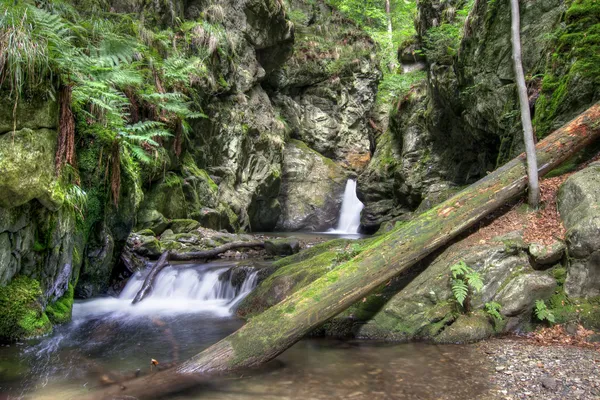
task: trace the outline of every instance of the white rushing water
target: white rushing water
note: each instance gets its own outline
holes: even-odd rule
[[[209,313],[218,316],[227,316],[232,315],[234,306],[242,300],[257,285],[257,271],[249,271],[243,283],[237,289],[229,279],[219,278],[231,267],[206,269],[192,268],[180,268],[166,267],[157,277],[150,295],[140,302],[132,306],[131,302],[141,287],[145,277],[144,273],[138,272],[132,276],[118,298],[110,297],[98,298],[75,304],[73,311],[73,320],[85,319],[95,315],[101,316],[110,315],[119,318],[125,315],[136,316],[151,316],[165,314]]]
[[[337,228],[329,230],[330,233],[353,234],[357,234],[360,226],[360,222],[361,212],[365,206],[358,198],[356,192],[356,181],[350,178],[347,182],[342,203],[339,220]]]

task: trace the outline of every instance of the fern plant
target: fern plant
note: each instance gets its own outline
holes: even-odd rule
[[[502,307],[500,303],[494,302],[489,302],[485,304],[484,308],[486,313],[496,321],[500,321],[504,318],[503,317],[500,313]]]
[[[534,310],[536,318],[540,321],[546,321],[552,324],[556,323],[554,314],[548,309],[544,301],[542,300],[536,300],[535,304],[535,308]]]
[[[469,301],[469,297],[472,291],[479,292],[483,287],[483,282],[479,274],[468,266],[463,260],[450,267],[451,273],[451,287],[454,298],[459,305],[468,311],[470,307]]]

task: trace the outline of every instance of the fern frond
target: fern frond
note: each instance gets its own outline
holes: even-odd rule
[[[464,275],[469,272],[469,268],[467,265],[464,261],[461,261],[449,267],[451,271],[453,279],[457,279],[459,276]]]
[[[463,281],[459,279],[453,279],[452,282],[452,292],[455,298],[460,305],[463,306],[465,300],[468,294],[468,288],[467,284]]]
[[[469,286],[473,288],[476,292],[480,292],[484,285],[480,275],[476,272],[471,270],[464,275],[466,280],[467,281]]]

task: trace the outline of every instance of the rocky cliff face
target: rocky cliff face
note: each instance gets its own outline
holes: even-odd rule
[[[418,3],[417,36],[410,48],[419,47],[424,51],[427,65],[427,78],[420,84],[416,84],[404,97],[397,100],[389,129],[379,137],[373,160],[359,179],[359,191],[366,204],[362,224],[372,232],[384,221],[396,218],[408,218],[411,211],[426,209],[449,194],[457,187],[471,183],[524,150],[512,65],[510,34],[510,8],[508,3],[479,1],[471,3],[456,1],[444,2],[428,1]],[[537,136],[543,137],[588,107],[600,98],[589,74],[593,69],[589,54],[595,53],[595,39],[588,42],[579,42],[579,38],[593,35],[594,17],[587,18],[593,13],[587,4],[567,5],[560,1],[521,2],[521,30],[523,49],[523,64],[528,83],[531,109]],[[583,97],[559,107],[558,96],[569,96],[579,86]],[[565,67],[564,57],[578,60],[575,64],[591,65],[583,73]],[[574,54],[566,44],[567,40],[575,41],[588,50]],[[556,88],[559,81],[564,86]]]
[[[7,324],[0,324],[0,339],[14,339],[46,333],[54,323],[68,321],[73,296],[87,298],[107,291],[112,281],[125,271],[118,264],[121,251],[132,231],[144,231],[145,235],[169,234],[178,221],[196,222],[207,228],[234,231],[269,231],[275,229],[327,229],[335,224],[347,175],[362,171],[369,161],[373,135],[367,125],[380,75],[374,56],[375,46],[363,32],[321,2],[292,1],[285,5],[279,1],[248,0],[131,2],[110,2],[110,12],[135,14],[159,29],[174,29],[183,21],[204,21],[189,45],[191,53],[204,46],[209,53],[204,70],[197,74],[192,99],[207,116],[192,121],[182,141],[180,132],[164,140],[163,149],[147,167],[128,169],[122,176],[118,208],[106,187],[107,166],[103,162],[103,148],[89,136],[81,135],[77,141],[77,177],[87,194],[86,211],[82,213],[68,186],[58,179],[53,166],[57,146],[58,104],[49,100],[21,102],[14,120],[12,106],[0,107],[0,248],[0,312]],[[143,117],[150,112],[130,97],[132,113]],[[148,247],[157,241],[152,236],[148,236]],[[81,2],[72,0],[74,7],[85,7]]]

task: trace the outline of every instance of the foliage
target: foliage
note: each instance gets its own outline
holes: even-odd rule
[[[58,88],[67,86],[73,89],[69,106],[74,114],[77,138],[88,137],[101,146],[96,164],[105,177],[95,182],[104,184],[104,190],[111,188],[113,200],[117,204],[122,173],[136,174],[140,165],[156,159],[168,137],[174,136],[173,145],[176,155],[180,155],[182,143],[186,141],[191,128],[188,120],[206,117],[192,101],[196,93],[193,86],[200,84],[207,73],[207,60],[217,53],[231,57],[234,52],[219,21],[217,8],[211,10],[211,21],[180,23],[177,32],[152,30],[141,21],[127,15],[103,12],[104,6],[95,2],[88,7],[81,7],[84,16],[66,2],[43,2],[0,0],[3,11],[0,15],[0,88],[9,92],[15,102],[15,108],[22,96],[42,96],[54,97]],[[83,218],[82,195],[85,190],[67,186],[72,206]],[[78,174],[69,174],[72,182],[79,183]]]
[[[408,95],[413,87],[421,82],[424,82],[426,78],[426,71],[414,71],[406,74],[386,74],[381,82],[380,82],[378,91],[377,102],[381,104],[389,104],[396,99],[401,99]]]
[[[390,71],[389,66],[397,63],[397,49],[409,38],[415,34],[414,23],[414,19],[416,15],[416,1],[390,0],[390,18],[393,29],[391,37],[387,31],[388,21],[388,15],[386,15],[385,0],[328,0],[328,3],[340,11],[343,15],[351,20],[368,33],[374,41],[378,44],[380,49],[379,54],[380,63],[382,70],[386,73],[395,73],[398,71]]]
[[[469,303],[468,299],[471,291],[478,292],[483,288],[483,282],[479,274],[468,266],[463,260],[450,267],[451,275],[451,282],[452,292],[457,303],[467,311],[469,308]]]
[[[541,139],[568,121],[574,114],[573,106],[585,108],[600,98],[600,8],[596,0],[573,0],[570,4],[558,29],[553,35],[551,46],[556,51],[548,58],[540,96],[536,103],[534,123],[537,137]]]
[[[555,323],[555,317],[553,313],[548,309],[544,301],[542,300],[536,300],[535,306],[535,310],[534,310],[536,318],[540,321],[546,321],[550,323]]]
[[[352,244],[344,249],[337,252],[335,258],[335,262],[338,263],[343,263],[352,259],[356,257],[362,250],[360,245],[356,244]]]
[[[501,304],[500,304],[496,302],[487,302],[484,307],[487,314],[495,320],[499,321],[503,319],[503,317],[500,313],[501,308],[502,308]]]

